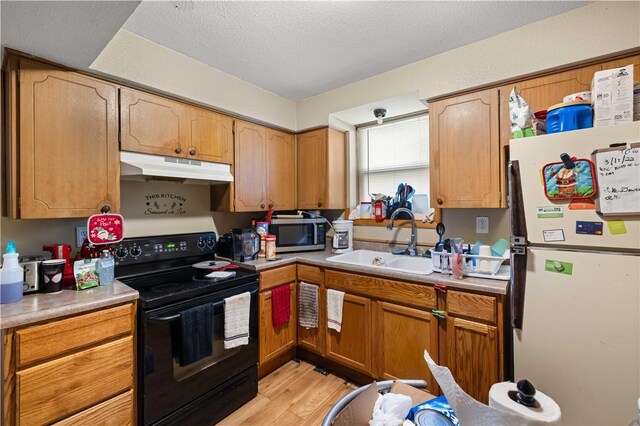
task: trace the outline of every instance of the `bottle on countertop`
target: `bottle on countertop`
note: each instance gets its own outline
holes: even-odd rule
[[[97,267],[99,279],[99,283],[101,286],[108,285],[112,284],[114,280],[114,273],[115,263],[114,259],[109,250],[103,250],[98,261],[98,267]]]
[[[23,296],[23,290],[24,272],[23,268],[19,266],[19,255],[16,250],[14,241],[9,241],[7,245],[5,254],[3,256],[4,261],[1,269],[0,270],[0,302],[2,304],[15,302],[21,300]]]

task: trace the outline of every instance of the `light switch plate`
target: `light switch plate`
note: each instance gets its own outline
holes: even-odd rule
[[[76,227],[76,247],[78,248],[82,247],[82,245],[84,241],[87,237],[87,227]]]
[[[487,217],[478,216],[477,218],[476,216],[476,233],[480,233],[484,234],[489,233],[489,218]]]

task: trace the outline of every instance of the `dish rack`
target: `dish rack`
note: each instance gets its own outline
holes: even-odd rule
[[[475,255],[468,253],[462,255],[463,259],[462,271],[465,276],[506,280],[510,279],[510,267],[503,265],[504,261],[510,259],[510,251],[508,250],[501,256],[491,256]],[[451,275],[451,266],[452,258],[457,254],[444,251],[437,251],[430,249],[433,271]]]

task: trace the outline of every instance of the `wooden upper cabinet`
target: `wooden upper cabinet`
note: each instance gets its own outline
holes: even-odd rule
[[[270,129],[266,129],[266,136],[267,140],[266,147],[266,164],[267,196],[268,206],[276,210],[292,210],[296,208],[295,199],[296,194],[295,191],[295,151],[294,136],[290,134]]]
[[[120,169],[118,143],[117,88],[112,84],[82,75],[27,60],[19,60],[19,95],[9,108],[20,113],[9,113],[14,117],[20,117],[12,121],[11,146],[15,148],[11,153],[11,164],[18,169],[11,171],[11,180],[19,180],[19,196],[11,200],[21,199],[19,209],[12,209],[13,215],[24,219],[35,218],[85,217],[98,212],[105,205],[115,212],[119,210],[120,198],[119,189]],[[15,191],[18,185],[12,184],[11,188]]]
[[[190,142],[184,152],[187,158],[191,158],[204,161],[233,164],[233,118],[197,107],[190,107]]]
[[[634,83],[640,83],[640,54],[629,57],[618,59],[603,63],[600,67],[602,71],[603,70],[622,67],[633,64],[634,68]]]
[[[498,89],[490,89],[478,92],[430,102],[430,165],[431,193],[434,200],[433,206],[444,208],[473,208],[504,207],[502,199],[499,129],[499,108]]]
[[[189,124],[189,106],[180,102],[143,92],[127,88],[120,88],[121,150],[179,157],[185,157],[187,149],[190,145]]]
[[[564,96],[574,93],[591,90],[591,82],[595,72],[602,69],[602,65],[594,65],[531,79],[500,87],[501,115],[501,134],[500,139],[503,146],[508,145],[511,138],[511,124],[509,112],[509,94],[514,87],[529,105],[532,113],[548,108],[563,101]]]
[[[346,209],[346,142],[344,133],[330,128],[325,128],[299,134],[297,138],[297,204],[299,209]]]
[[[242,121],[236,121],[234,148],[235,152],[234,167],[235,171],[234,182],[235,204],[235,211],[240,212],[260,211],[267,208],[266,183],[266,128],[250,123]]]

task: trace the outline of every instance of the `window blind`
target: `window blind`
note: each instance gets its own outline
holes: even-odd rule
[[[416,193],[428,194],[429,188],[429,116],[425,114],[378,125],[357,128],[357,143],[358,185],[359,201],[370,201],[370,194],[377,193],[393,196],[400,183],[408,183],[415,189]]]

